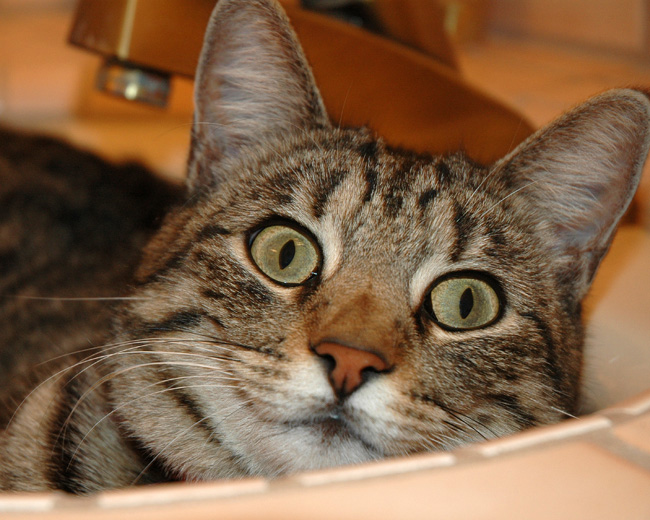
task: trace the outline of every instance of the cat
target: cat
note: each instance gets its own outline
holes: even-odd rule
[[[6,490],[61,490],[80,494],[136,484],[261,476],[271,478],[300,471],[458,447],[574,416],[581,380],[583,329],[580,306],[638,184],[649,145],[650,100],[642,90],[611,90],[582,104],[538,132],[492,166],[478,165],[462,153],[434,157],[391,148],[366,129],[341,129],[330,123],[305,57],[283,12],[272,0],[220,0],[210,20],[196,76],[195,113],[185,188],[177,191],[134,166],[115,167],[54,141],[5,133],[0,136],[0,238],[3,380],[2,399],[9,404],[0,436],[0,488]]]

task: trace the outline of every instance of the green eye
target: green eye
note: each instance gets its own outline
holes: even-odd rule
[[[436,284],[430,292],[428,306],[436,322],[444,328],[455,330],[465,330],[474,329],[486,326],[494,322],[499,317],[501,305],[499,297],[493,287],[483,279],[466,276],[456,276],[446,278]]]
[[[287,285],[300,285],[316,275],[320,264],[320,252],[314,241],[307,234],[289,226],[281,225],[271,225],[263,229],[255,235],[250,246],[250,253],[254,262],[263,273],[274,281]]]

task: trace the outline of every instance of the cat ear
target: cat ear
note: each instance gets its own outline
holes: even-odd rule
[[[629,205],[638,186],[650,142],[650,102],[647,95],[640,91],[624,89],[609,91],[584,103],[532,136],[496,165],[500,175],[525,202],[525,209],[530,212],[540,225],[549,229],[554,248],[561,254],[579,258],[583,266],[583,289],[585,293],[600,262],[609,247],[618,222]]]
[[[325,109],[307,61],[285,14],[275,2],[270,0],[220,0],[209,21],[196,75],[195,90],[195,111],[188,179],[189,187],[218,184],[220,168],[214,168],[216,162],[238,158],[248,147],[263,144],[274,136],[300,132],[306,129],[329,126]],[[197,158],[208,154],[212,168],[202,168],[197,163]]]

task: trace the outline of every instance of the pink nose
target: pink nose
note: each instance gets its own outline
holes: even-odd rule
[[[314,350],[319,356],[333,358],[334,364],[329,373],[329,380],[332,387],[339,398],[349,395],[364,382],[364,373],[368,373],[369,370],[377,372],[385,372],[392,367],[381,357],[375,353],[331,342],[323,342],[314,347]]]

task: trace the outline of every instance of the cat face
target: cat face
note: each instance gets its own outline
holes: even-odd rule
[[[267,476],[453,447],[557,421],[573,412],[579,387],[582,345],[581,302],[636,186],[648,146],[648,100],[642,92],[624,91],[606,94],[582,106],[535,135],[499,163],[484,169],[460,154],[443,157],[422,156],[390,149],[365,130],[342,130],[330,126],[305,59],[285,18],[273,3],[221,0],[211,20],[197,76],[197,107],[185,205],[169,216],[145,253],[132,300],[120,315],[118,337],[132,343],[111,363],[112,402],[128,429],[180,478],[203,479],[255,474]]]

